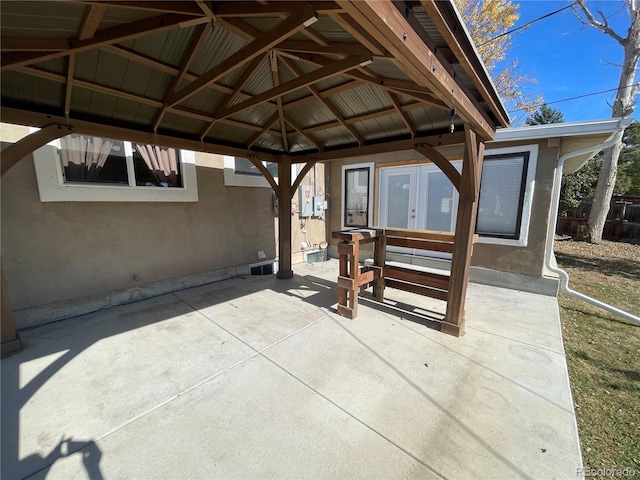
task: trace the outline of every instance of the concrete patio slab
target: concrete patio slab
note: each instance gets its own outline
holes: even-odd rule
[[[351,321],[335,314],[337,262],[295,265],[296,277],[283,281],[271,276],[233,279],[87,315],[22,332],[26,350],[2,361],[2,478],[450,478],[455,479],[576,478],[581,460],[562,344],[557,304],[555,298],[471,284],[467,304],[467,335],[457,339],[436,331],[445,303],[388,288],[384,305],[362,295],[357,319]]]

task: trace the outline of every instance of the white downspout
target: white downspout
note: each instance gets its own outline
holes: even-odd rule
[[[640,327],[640,318],[636,316],[588,296],[573,290],[568,286],[569,278],[568,274],[563,270],[552,264],[555,230],[557,220],[560,196],[563,166],[566,160],[569,158],[592,152],[596,149],[601,150],[612,146],[621,140],[625,128],[621,127],[616,133],[613,139],[596,146],[582,149],[567,153],[561,156],[558,161],[553,189],[552,204],[550,210],[549,225],[546,246],[545,264],[548,269],[556,273],[560,276],[562,289],[570,295],[623,318],[635,325]]]

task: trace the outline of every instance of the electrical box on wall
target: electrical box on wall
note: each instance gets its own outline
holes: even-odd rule
[[[313,205],[313,198],[311,194],[311,186],[307,185],[299,186],[299,217],[310,217],[314,216]]]
[[[326,210],[326,205],[324,196],[314,196],[313,199],[313,216],[319,217],[323,215],[325,208]]]

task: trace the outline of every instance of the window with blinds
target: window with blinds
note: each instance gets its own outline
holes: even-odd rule
[[[528,151],[523,153],[488,156],[484,158],[477,218],[476,233],[484,236],[509,239],[516,239],[520,238],[520,233],[529,157]]]

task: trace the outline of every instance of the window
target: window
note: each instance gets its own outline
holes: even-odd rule
[[[234,186],[257,187],[272,188],[267,180],[252,162],[245,158],[230,156],[223,156],[224,168],[224,181],[226,186]],[[278,164],[275,162],[262,162],[270,172],[277,183],[278,175]],[[295,166],[292,166],[292,175],[295,175]]]
[[[520,239],[521,224],[529,156],[529,152],[517,154],[509,154],[486,156],[483,165],[476,229],[476,233],[486,237],[491,237],[511,239]]]
[[[91,136],[72,134],[52,142],[34,152],[33,157],[41,201],[132,201],[189,202],[198,200],[194,153],[170,148],[140,144]]]
[[[342,228],[359,227],[367,227],[372,225],[372,189],[373,172],[374,166],[372,162],[367,164],[347,165],[343,167],[343,182],[342,210],[343,214],[342,223]]]

